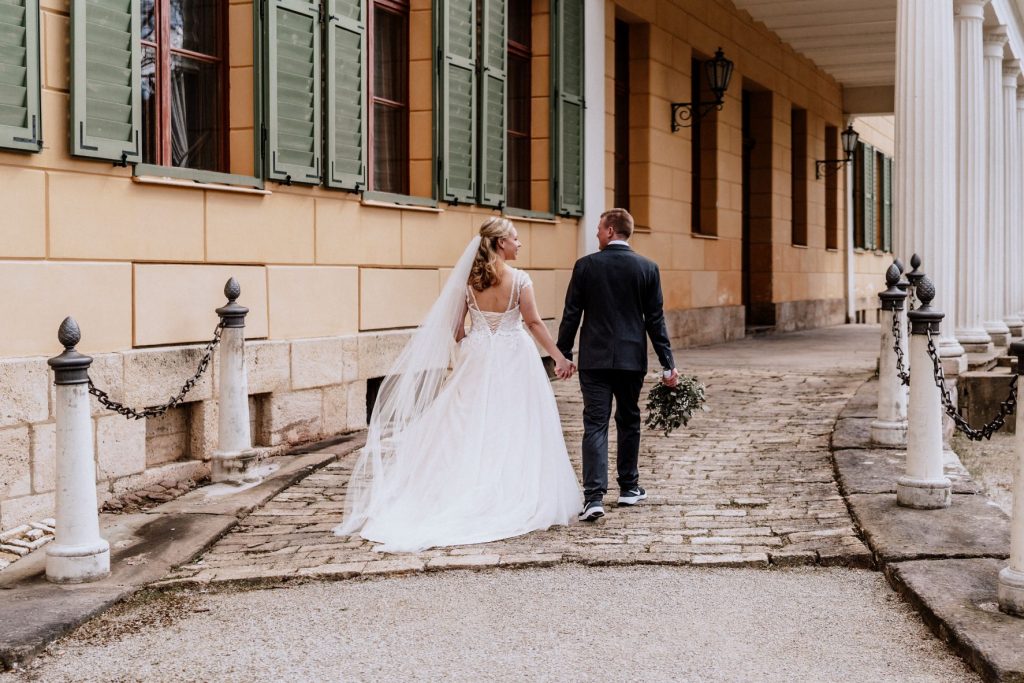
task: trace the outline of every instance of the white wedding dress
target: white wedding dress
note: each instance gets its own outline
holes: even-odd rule
[[[554,395],[536,347],[524,326],[518,303],[521,291],[532,284],[526,272],[511,270],[514,281],[506,312],[485,312],[477,306],[471,287],[464,292],[472,328],[459,345],[450,375],[438,381],[436,395],[414,419],[407,420],[378,446],[368,443],[353,474],[359,480],[349,492],[346,521],[335,531],[341,535],[353,533],[380,544],[375,549],[388,552],[415,551],[431,547],[481,543],[520,535],[573,521],[581,506],[580,489],[567,454]]]

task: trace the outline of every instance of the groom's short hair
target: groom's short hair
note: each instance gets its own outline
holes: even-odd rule
[[[625,209],[621,208],[612,208],[601,214],[601,219],[604,220],[607,226],[612,228],[615,234],[626,239],[630,238],[634,229],[634,220],[630,213]]]

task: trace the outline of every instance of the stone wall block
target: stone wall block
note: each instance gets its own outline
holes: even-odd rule
[[[135,409],[164,403],[177,394],[184,382],[194,374],[202,355],[204,346],[186,346],[182,347],[128,351],[124,353],[124,384],[125,402]],[[212,372],[208,369],[187,397],[186,401],[206,400],[212,397]]]
[[[286,341],[260,341],[246,343],[245,351],[248,386],[250,394],[256,394],[287,390],[290,379],[290,364],[289,360],[290,344]]]
[[[339,434],[350,430],[348,419],[348,397],[349,389],[347,385],[335,385],[323,388],[323,430],[326,435]]]
[[[315,440],[323,435],[322,402],[322,392],[319,388],[282,394],[271,394],[268,398],[262,414],[263,424],[260,429],[261,438],[266,438],[266,445],[272,446],[288,443],[297,443]]]
[[[218,442],[218,419],[219,414],[217,401],[207,400],[193,403],[189,407],[189,451],[191,459],[200,460],[208,460],[216,449]]]
[[[49,415],[49,401],[48,386],[51,382],[49,370],[45,359],[39,358],[23,359],[0,359],[0,428],[28,423],[45,421]],[[59,345],[54,338],[55,355],[59,350]]]
[[[358,379],[363,380],[386,375],[391,366],[413,334],[409,331],[398,331],[396,332],[385,332],[362,335],[358,336]]]
[[[146,430],[145,421],[127,419],[119,415],[112,415],[108,417],[100,417],[95,421],[96,435],[96,451],[98,470],[98,479],[104,481],[142,472],[146,467]]]
[[[43,493],[55,491],[56,485],[56,426],[53,422],[31,425],[31,447],[32,487],[34,493]]]
[[[0,529],[8,529],[26,523],[54,517],[55,511],[54,493],[46,493],[26,496],[0,501]]]
[[[367,418],[366,401],[367,383],[364,379],[350,383],[347,387],[347,414],[348,430],[360,430],[367,428]]]
[[[8,498],[28,495],[31,491],[31,473],[29,428],[25,426],[0,430],[0,497]]]
[[[294,340],[291,345],[291,380],[293,389],[304,389],[339,384],[344,381],[346,356],[345,339],[340,337]]]

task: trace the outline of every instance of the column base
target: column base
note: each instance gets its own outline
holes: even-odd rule
[[[952,495],[952,488],[950,480],[944,477],[932,480],[918,479],[907,476],[901,476],[897,481],[897,504],[902,507],[907,507],[917,509],[936,509],[947,508],[951,505]]]
[[[990,336],[981,328],[969,328],[956,331],[955,335],[958,341],[961,345],[966,353],[989,353],[992,349],[992,341]]]
[[[990,354],[994,349],[994,345],[990,340],[983,343],[974,343],[961,340],[961,343],[966,353],[975,354]]]
[[[1011,336],[1018,338],[1024,335],[1024,321],[1018,316],[1012,314],[1004,317],[1004,321],[1008,328]]]
[[[238,485],[250,483],[259,482],[260,478],[257,468],[260,460],[260,454],[255,449],[241,452],[229,453],[215,452],[211,459],[211,482],[216,483],[229,483]]]
[[[1008,566],[1000,571],[998,577],[997,595],[1000,610],[1013,616],[1024,617],[1024,572],[1017,571]]]
[[[871,424],[870,429],[870,438],[873,443],[885,446],[894,447],[905,447],[907,435],[907,420],[897,421],[874,420]]]
[[[62,545],[56,542],[47,546],[45,569],[46,577],[50,582],[65,584],[90,582],[106,578],[110,573],[110,564],[109,543],[100,537],[95,543],[79,545]]]
[[[1010,331],[1007,325],[1001,321],[987,321],[984,326],[986,331],[990,336],[995,347],[1005,347],[1009,345],[1010,339]]]

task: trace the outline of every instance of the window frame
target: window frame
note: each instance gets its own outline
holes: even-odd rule
[[[366,42],[367,56],[366,112],[367,132],[366,159],[367,163],[366,192],[380,196],[409,197],[410,181],[410,154],[409,127],[410,113],[409,90],[409,60],[411,12],[411,3],[406,0],[367,0]],[[405,163],[402,171],[404,192],[379,189],[376,184],[376,157],[375,153],[376,131],[376,119],[375,112],[378,99],[388,105],[399,104],[395,101],[376,97],[374,85],[375,81],[376,41],[375,37],[376,23],[376,12],[378,7],[384,11],[401,17],[404,23],[406,86],[404,109],[405,149]]]
[[[614,185],[614,203],[616,207],[629,210],[631,197],[630,178],[630,96],[631,85],[630,72],[630,24],[616,17],[614,31],[614,116],[615,120],[613,153]]]
[[[513,130],[511,124],[512,116],[508,117],[506,123],[506,140],[505,207],[512,208],[521,211],[529,211],[532,204],[532,183],[533,179],[532,166],[533,117],[532,113],[533,55],[532,45],[533,33],[532,29],[533,9],[531,0],[508,0],[506,18],[506,112],[512,111],[509,105],[508,84],[511,80],[511,65],[514,59],[525,60],[526,88],[528,103],[526,110],[525,131]],[[526,170],[527,197],[526,206],[520,206],[512,204],[512,177],[510,172],[512,152],[511,138],[527,141],[525,159],[523,166]],[[528,42],[524,44],[514,40],[509,29],[512,23],[509,17],[513,6],[527,14],[528,35],[526,37]],[[481,116],[486,116],[486,112],[481,112]]]
[[[157,71],[156,83],[157,101],[157,113],[158,159],[137,164],[152,168],[156,167],[232,176],[226,169],[230,169],[230,59],[229,2],[215,2],[218,13],[217,41],[220,54],[216,57],[183,48],[173,48],[170,44],[170,0],[153,0],[154,33],[158,35],[160,42],[139,38],[140,54],[144,54],[146,48],[153,48],[156,53]],[[218,90],[222,105],[219,120],[222,132],[218,153],[218,171],[172,165],[170,123],[172,114],[170,96],[171,59],[175,54],[206,63],[216,63],[218,67]],[[145,141],[145,105],[143,104],[140,113],[142,137]],[[257,14],[257,4],[262,0],[253,0],[253,14]],[[142,17],[140,8],[140,23]]]

